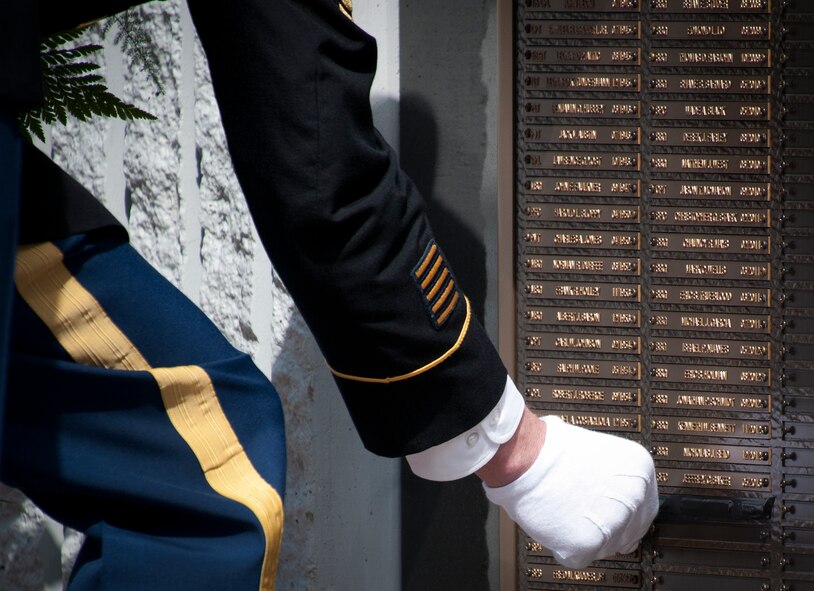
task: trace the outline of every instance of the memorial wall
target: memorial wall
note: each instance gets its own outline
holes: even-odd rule
[[[514,9],[514,227],[516,294],[516,378],[531,407],[541,414],[557,414],[568,422],[641,441],[653,453],[662,495],[660,516],[638,550],[576,570],[557,566],[547,551],[519,531],[516,546],[519,589],[634,589],[668,591],[814,591],[814,0],[519,0]]]

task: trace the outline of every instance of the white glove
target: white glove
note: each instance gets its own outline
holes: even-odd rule
[[[658,510],[659,503],[654,465],[649,453],[640,445],[629,440],[573,426],[554,416],[543,417],[547,427],[545,441],[540,454],[532,466],[516,480],[503,487],[493,488],[483,485],[489,500],[505,509],[511,518],[532,538],[550,550],[558,563],[571,568],[583,568],[591,562],[618,553],[631,553],[648,529]]]

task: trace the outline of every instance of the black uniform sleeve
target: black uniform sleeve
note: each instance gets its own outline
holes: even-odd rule
[[[505,386],[506,370],[459,289],[428,224],[422,200],[410,179],[400,169],[394,154],[373,127],[368,95],[377,60],[375,41],[344,15],[336,1],[247,0],[217,3],[189,0],[194,22],[206,52],[234,166],[266,250],[313,333],[332,371],[365,446],[377,454],[394,456],[417,452],[456,436],[481,421],[498,402]]]
[[[81,0],[77,2],[67,2],[60,0],[5,0],[0,15],[0,105],[9,105],[16,109],[25,109],[40,105],[43,99],[42,74],[40,64],[40,40],[56,33],[72,29],[87,22],[111,15],[144,2],[144,0]]]
[[[36,1],[31,0],[23,2],[17,1],[4,2],[0,16],[0,106],[18,108],[29,108],[41,103],[43,95],[39,57],[39,29],[38,6]]]
[[[38,149],[26,142],[23,146],[19,238],[19,243],[24,244],[59,239],[76,234],[102,230],[115,233],[126,239],[127,233],[112,214],[83,186]]]

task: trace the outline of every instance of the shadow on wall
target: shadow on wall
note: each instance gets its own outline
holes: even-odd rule
[[[489,553],[486,537],[486,525],[489,509],[479,479],[474,476],[447,483],[430,482],[415,477],[404,461],[402,470],[402,591],[447,591],[451,589],[465,589],[469,591],[489,591]],[[427,203],[428,214],[433,231],[462,288],[472,302],[473,310],[479,319],[483,319],[486,291],[486,250],[482,238],[470,229],[474,217],[475,226],[480,226],[479,196],[481,179],[479,171],[483,159],[469,169],[469,174],[451,173],[458,181],[456,195],[441,195],[436,193],[435,186],[449,186],[445,181],[435,178],[438,159],[438,129],[431,105],[419,95],[408,94],[401,97],[401,152],[402,166],[415,183]],[[460,212],[462,204],[470,224],[466,223]],[[467,162],[456,162],[452,167],[467,166]],[[452,199],[459,200],[457,208],[449,204]],[[466,206],[465,199],[475,202]]]

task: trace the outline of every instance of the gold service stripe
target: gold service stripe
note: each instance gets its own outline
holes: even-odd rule
[[[443,324],[452,312],[454,309],[459,299],[459,292],[456,291],[453,296],[451,302],[438,318],[438,323]]]
[[[278,492],[264,480],[251,463],[223,411],[210,378],[202,368],[194,366],[163,368],[153,368],[109,317],[99,303],[72,275],[64,265],[61,251],[51,243],[21,246],[18,251],[15,281],[20,295],[49,328],[71,357],[79,363],[105,368],[149,371],[159,385],[163,402],[171,422],[197,458],[209,484],[218,493],[247,507],[254,513],[264,530],[266,545],[259,591],[274,591],[283,525],[283,507]]]
[[[433,313],[437,313],[438,310],[442,307],[444,303],[447,299],[454,288],[455,287],[454,282],[450,281],[442,294],[439,298],[437,302],[431,308]],[[439,322],[440,325],[440,319]]]
[[[437,245],[432,244],[428,252],[425,256],[423,260],[418,269],[414,273],[416,278],[420,278],[426,270],[436,253],[438,249]]]
[[[443,258],[439,256],[436,260],[429,272],[421,284],[422,289],[426,289],[433,280],[439,269],[443,263]]]
[[[449,275],[449,270],[445,267],[440,276],[431,290],[427,293],[426,298],[430,302],[437,294],[440,290]]]

